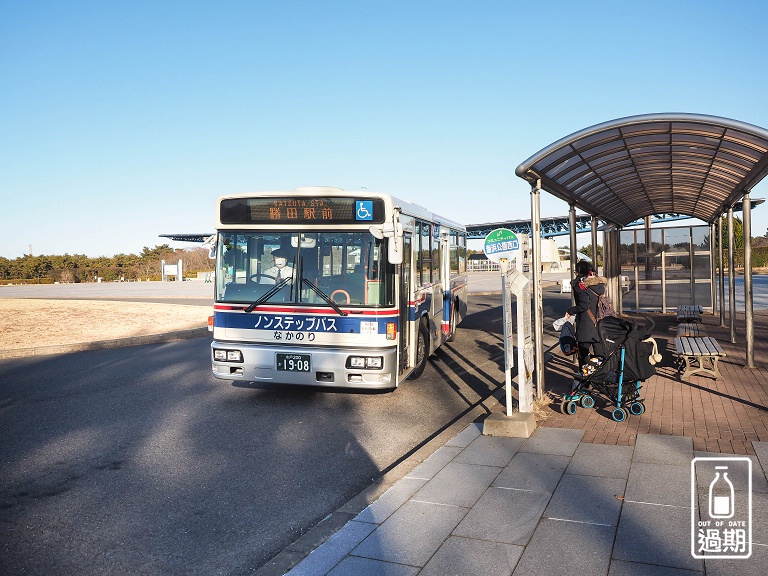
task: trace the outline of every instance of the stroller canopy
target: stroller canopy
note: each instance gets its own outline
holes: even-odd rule
[[[607,357],[613,356],[617,349],[624,345],[625,349],[624,366],[624,379],[628,381],[636,381],[645,380],[656,374],[655,367],[649,362],[652,351],[652,345],[642,341],[649,338],[651,334],[647,327],[642,327],[630,320],[614,317],[605,317],[598,322],[598,330],[605,353]]]

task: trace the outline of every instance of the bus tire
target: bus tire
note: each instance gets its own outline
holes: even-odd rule
[[[415,379],[419,378],[425,369],[428,357],[429,345],[429,334],[427,325],[425,320],[422,320],[419,324],[418,335],[416,347],[416,364],[408,379]]]

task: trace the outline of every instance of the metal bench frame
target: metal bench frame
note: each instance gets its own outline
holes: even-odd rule
[[[703,313],[703,307],[699,305],[680,305],[677,309],[677,322],[701,322],[701,316]]]
[[[701,324],[689,322],[682,322],[677,325],[676,332],[676,337],[692,337],[701,338],[707,336]]]
[[[719,357],[723,357],[727,355],[716,340],[710,337],[695,337],[677,336],[675,340],[676,351],[684,369],[680,379],[688,382],[692,374],[703,373],[711,375],[716,379],[722,379],[718,366]]]

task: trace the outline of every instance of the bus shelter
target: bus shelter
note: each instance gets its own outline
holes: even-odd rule
[[[743,212],[745,316],[746,367],[754,367],[754,345],[751,260],[751,191],[768,173],[768,130],[736,120],[706,115],[664,113],[621,118],[586,128],[559,140],[539,151],[517,167],[516,174],[531,185],[532,266],[535,348],[535,379],[538,396],[544,394],[543,367],[543,314],[540,255],[541,245],[540,191],[544,190],[570,204],[572,262],[576,257],[576,208],[592,216],[592,247],[596,251],[598,219],[602,221],[604,269],[610,297],[619,303],[623,292],[622,263],[639,256],[622,251],[622,234],[630,223],[645,219],[642,244],[653,244],[655,231],[650,231],[650,220],[653,214],[672,212],[691,216],[705,222],[708,256],[696,249],[692,231],[688,231],[688,258],[709,258],[711,301],[715,300],[714,270],[719,267],[721,324],[723,320],[724,267],[711,261],[713,239],[717,239],[718,252],[722,254],[724,233],[728,235],[729,305],[731,340],[735,342],[734,234],[733,213],[741,205]],[[690,289],[693,298],[696,293],[695,277]],[[721,223],[726,215],[726,232]]]

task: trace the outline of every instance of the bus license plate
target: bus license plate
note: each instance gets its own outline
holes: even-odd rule
[[[293,354],[277,353],[277,371],[302,372],[310,372],[310,354]]]

